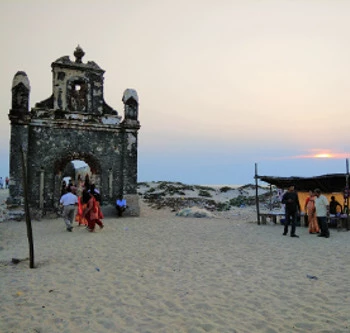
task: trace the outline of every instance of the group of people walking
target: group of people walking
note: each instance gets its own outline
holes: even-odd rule
[[[309,232],[311,234],[318,234],[318,237],[330,238],[327,220],[330,214],[330,205],[327,198],[322,194],[319,188],[309,192],[309,196],[305,203],[305,211],[307,215]],[[290,236],[298,238],[299,237],[296,233],[296,224],[298,216],[301,211],[298,196],[293,185],[289,185],[287,192],[282,196],[282,202],[285,206],[285,217],[286,217],[283,234],[285,237],[288,233],[288,228],[291,224],[291,229]],[[341,205],[335,201],[334,196],[331,200],[336,202],[337,205]]]
[[[60,199],[60,205],[63,206],[63,218],[66,225],[67,231],[72,232],[74,222],[77,222],[79,226],[84,225],[89,232],[94,232],[97,224],[101,229],[105,226],[101,221],[104,217],[100,207],[101,198],[98,190],[96,189],[94,184],[89,184],[89,182],[85,181],[82,192],[80,196],[76,195],[77,187],[72,184],[68,184],[66,187],[66,193],[63,194]],[[77,207],[77,213],[75,212]]]
[[[86,229],[90,232],[94,232],[97,224],[101,230],[104,226],[102,220],[104,217],[100,206],[101,200],[101,196],[98,190],[95,186],[95,184],[90,184],[88,175],[86,175],[84,182],[79,176],[76,185],[70,180],[68,184],[64,181],[62,184],[62,189],[61,193],[60,204],[63,208],[63,218],[66,225],[67,231],[72,232],[74,222],[77,222],[79,226],[86,226]],[[128,207],[125,199],[121,196],[116,200],[115,205],[118,217],[122,216],[124,212]]]

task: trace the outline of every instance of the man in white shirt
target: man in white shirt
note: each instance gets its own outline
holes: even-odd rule
[[[72,193],[71,192],[71,187],[67,187],[67,193],[63,195],[62,196],[60,200],[60,205],[63,206],[63,218],[67,228],[67,231],[72,232],[73,227],[73,223],[75,215],[75,208],[78,203],[78,199],[77,196]]]
[[[329,204],[328,200],[325,196],[321,194],[321,190],[319,189],[315,189],[315,191],[314,191],[316,195],[315,202],[316,214],[319,225],[321,232],[318,236],[318,237],[322,237],[329,238],[330,234],[328,229],[327,218],[329,215]]]

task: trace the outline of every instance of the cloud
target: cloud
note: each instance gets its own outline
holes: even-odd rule
[[[300,155],[292,156],[291,158],[311,159],[317,158],[336,159],[346,159],[350,157],[350,153],[346,152],[340,152],[334,151],[327,149],[311,149],[308,153]]]

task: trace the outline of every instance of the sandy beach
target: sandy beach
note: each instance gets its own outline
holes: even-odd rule
[[[350,332],[350,259],[350,233],[331,229],[331,236],[328,240],[308,234],[307,228],[297,227],[298,239],[282,236],[282,225],[257,225],[252,215],[237,214],[230,216],[210,218],[196,218],[180,217],[168,209],[153,210],[141,200],[141,217],[105,218],[105,229],[90,233],[77,225],[72,233],[67,232],[62,219],[32,221],[35,246],[35,269],[30,269],[28,259],[16,264],[12,263],[12,258],[26,259],[29,253],[25,222],[4,221],[0,223],[0,333],[34,332],[38,333],[109,332],[166,332],[198,333],[203,332]]]

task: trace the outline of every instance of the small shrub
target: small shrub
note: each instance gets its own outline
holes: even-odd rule
[[[247,197],[240,195],[238,197],[234,198],[229,201],[232,206],[240,207],[241,205],[246,204],[247,204]]]
[[[208,191],[204,190],[200,190],[198,194],[199,196],[206,197],[212,197],[212,196]]]
[[[230,210],[230,204],[227,202],[221,202],[217,204],[217,210],[220,211],[226,211]]]
[[[227,186],[223,186],[225,187],[220,188],[220,192],[223,193],[225,193],[229,191],[230,189],[231,191],[231,188]]]
[[[215,189],[211,187],[207,186],[195,186],[193,187],[199,190],[214,191],[215,191]]]
[[[140,182],[137,184],[140,188],[140,186],[150,187],[150,185],[146,182]]]

